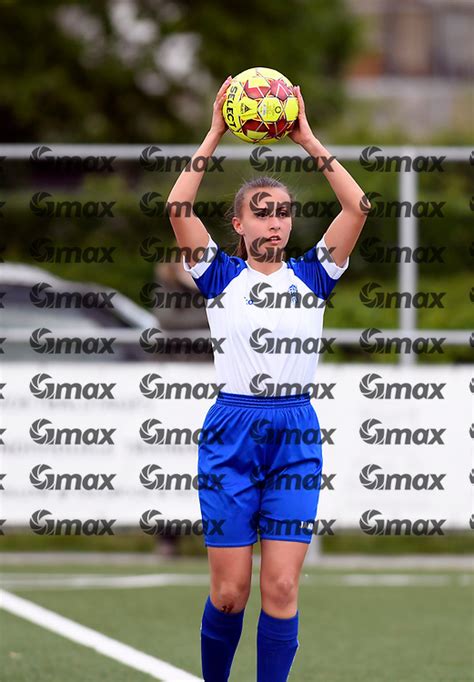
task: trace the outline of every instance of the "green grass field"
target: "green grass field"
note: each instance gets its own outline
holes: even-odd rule
[[[295,682],[465,682],[474,680],[473,638],[474,632],[474,575],[461,571],[353,571],[304,568],[300,589],[300,646],[289,679]],[[168,561],[156,567],[131,565],[122,566],[32,565],[6,566],[0,578],[1,587],[26,599],[200,677],[199,627],[203,605],[208,592],[206,584],[207,563],[200,560]],[[144,682],[153,678],[14,615],[0,610],[2,682]],[[138,588],[57,585],[37,586],[38,579],[69,581],[79,575],[93,580],[99,577],[153,575],[165,573],[184,574],[202,583]],[[246,610],[243,635],[236,655],[231,682],[251,682],[255,680],[255,636],[259,608],[258,578],[255,574],[252,594]]]

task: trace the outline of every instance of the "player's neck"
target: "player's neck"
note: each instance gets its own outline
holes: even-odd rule
[[[261,262],[257,260],[250,256],[246,261],[247,265],[252,269],[264,275],[269,275],[282,269],[285,261],[279,260],[268,262]]]

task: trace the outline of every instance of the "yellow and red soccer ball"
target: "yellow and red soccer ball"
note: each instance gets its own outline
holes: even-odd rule
[[[244,141],[256,144],[265,144],[272,143],[285,137],[293,128],[298,116],[298,101],[293,92],[292,83],[281,73],[273,69],[265,67],[255,67],[246,70],[234,77],[228,87],[223,107],[223,113],[224,119],[232,133]]]

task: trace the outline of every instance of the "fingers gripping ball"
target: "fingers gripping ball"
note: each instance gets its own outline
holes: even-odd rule
[[[227,88],[225,100],[223,106],[223,117],[232,133],[244,141],[256,144],[265,144],[272,143],[285,137],[292,129],[298,117],[298,101],[293,92],[293,85],[284,75],[273,69],[264,67],[255,67],[246,70],[234,77]]]

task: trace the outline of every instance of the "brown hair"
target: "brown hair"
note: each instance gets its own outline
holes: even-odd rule
[[[293,196],[287,186],[277,179],[270,176],[259,176],[243,183],[235,195],[233,205],[228,213],[229,219],[234,216],[241,217],[243,204],[246,192],[251,189],[277,188],[284,190],[289,194],[291,203],[293,200]],[[248,255],[244,238],[241,234],[233,255],[246,260]]]

